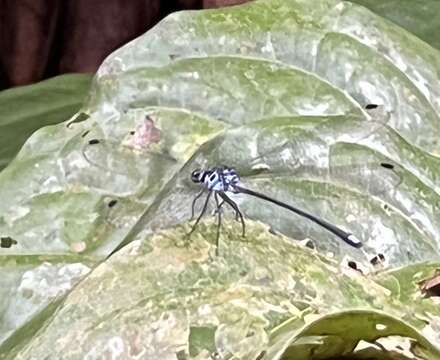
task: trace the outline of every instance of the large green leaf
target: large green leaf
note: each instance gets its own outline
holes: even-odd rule
[[[62,122],[74,115],[81,107],[89,91],[92,75],[73,74],[60,76],[32,85],[6,90],[0,93],[0,170],[4,168],[13,158],[17,153],[26,140],[33,132],[42,127]]]
[[[0,175],[0,236],[17,242],[0,250],[5,263],[1,296],[12,300],[0,310],[0,320],[5,328],[0,353],[5,358],[70,358],[115,356],[122,358],[206,358],[215,353],[222,358],[302,358],[319,359],[344,355],[392,357],[403,348],[401,357],[438,358],[439,340],[431,335],[440,314],[432,299],[421,299],[416,269],[424,269],[423,276],[432,276],[439,265],[440,223],[435,211],[439,206],[440,65],[437,51],[399,27],[348,1],[262,0],[243,6],[211,11],[175,13],[161,22],[157,27],[114,53],[103,63],[94,80],[87,105],[68,122],[39,130],[27,141],[14,161]],[[225,211],[222,234],[216,256],[217,221],[208,217],[188,239],[191,201],[200,189],[190,181],[191,170],[225,164],[237,168],[244,185],[305,209],[356,234],[365,243],[362,250],[352,248],[322,228],[283,209],[243,195],[233,196],[248,219],[244,238],[230,211]],[[51,272],[41,273],[48,266],[67,275],[63,291],[50,293],[28,309],[23,291],[43,281],[50,284]],[[385,272],[369,263],[379,252],[389,270]],[[18,306],[29,310],[16,319],[12,314]],[[386,343],[381,347],[373,346],[375,340]],[[369,343],[361,349],[360,340]]]
[[[417,340],[417,349],[430,354],[429,360],[439,358],[440,352],[411,326],[421,326],[425,311],[431,310],[427,304],[400,303],[390,296],[391,290],[375,282],[375,277],[367,276],[298,245],[292,244],[291,239],[271,234],[266,226],[249,221],[248,241],[237,239],[236,233],[240,231],[239,225],[228,221],[220,249],[220,256],[213,257],[213,244],[206,240],[215,236],[216,229],[208,223],[202,226],[189,243],[182,240],[190,226],[180,226],[134,242],[100,265],[71,292],[55,315],[50,319],[42,332],[35,335],[23,330],[15,337],[27,335],[27,344],[18,351],[11,351],[10,359],[43,358],[50,348],[51,358],[78,358],[87,355],[102,359],[109,352],[124,358],[136,357],[163,359],[189,355],[198,359],[207,359],[214,350],[223,358],[253,359],[266,353],[268,359],[316,359],[344,354],[355,350],[358,342],[362,339],[373,347],[375,341],[391,342],[393,336]],[[19,342],[14,336],[5,347]]]
[[[365,6],[377,14],[394,22],[400,26],[413,33],[421,39],[425,41],[435,48],[440,49],[440,38],[436,35],[440,30],[440,3],[436,0],[388,0],[384,1],[370,0],[349,0],[355,3]]]

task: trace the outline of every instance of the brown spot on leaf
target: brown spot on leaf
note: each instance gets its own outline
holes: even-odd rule
[[[147,149],[152,144],[160,142],[161,138],[161,131],[155,126],[154,119],[149,115],[147,115],[142,123],[137,127],[135,131],[131,131],[129,140],[125,142],[125,145],[134,149],[139,150],[143,150]]]

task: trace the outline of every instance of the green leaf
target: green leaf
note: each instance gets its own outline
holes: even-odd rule
[[[427,339],[406,323],[385,313],[365,310],[354,310],[335,313],[324,316],[296,331],[290,330],[290,323],[277,329],[276,337],[281,339],[281,344],[275,343],[266,354],[267,359],[278,358],[276,354],[280,352],[280,345],[286,342],[286,338],[290,332],[290,337],[282,352],[282,359],[295,359],[302,360],[328,358],[342,354],[357,353],[356,348],[361,340],[367,343],[372,347],[379,342],[383,346],[392,344],[392,336],[416,340],[419,348],[405,349],[410,354],[417,355],[421,352],[433,359],[440,358],[440,350],[431,345]],[[396,348],[391,350],[398,350],[396,342]]]
[[[386,287],[377,284],[374,276],[369,277],[329,259],[306,247],[293,244],[290,238],[271,234],[266,226],[248,220],[248,239],[239,239],[236,235],[241,226],[232,220],[226,222],[220,247],[220,256],[214,256],[216,230],[215,220],[204,222],[189,242],[183,238],[191,226],[178,226],[138,240],[128,245],[99,266],[72,291],[41,332],[35,335],[18,353],[17,359],[40,358],[50,349],[52,358],[75,358],[91,352],[99,358],[109,351],[141,355],[147,358],[171,358],[181,353],[200,359],[209,358],[215,352],[224,358],[253,359],[264,354],[266,359],[319,359],[346,354],[355,351],[360,340],[372,344],[380,338],[386,345],[396,336],[412,341],[432,359],[440,358],[438,349],[412,326],[420,326],[420,320],[414,317],[414,312],[429,309],[421,303],[416,311],[412,302],[397,303]],[[81,347],[71,345],[81,333]]]
[[[60,76],[32,85],[15,88],[0,92],[0,170],[4,168],[15,156],[28,137],[39,128],[65,121],[75,114],[81,107],[89,91],[92,76],[88,75],[73,74]]]
[[[65,123],[40,129],[28,140],[12,163],[0,173],[0,236],[17,242],[0,250],[6,265],[20,259],[31,267],[5,266],[4,296],[18,295],[29,277],[33,285],[50,281],[52,273],[38,278],[50,255],[54,274],[60,266],[81,266],[87,271],[75,273],[63,291],[44,298],[11,324],[7,321],[16,308],[9,304],[0,315],[0,322],[7,328],[0,351],[5,359],[106,357],[185,358],[205,359],[211,357],[252,359],[293,357],[319,359],[349,355],[364,356],[437,359],[440,340],[435,334],[440,314],[433,298],[422,298],[418,284],[439,266],[440,223],[435,210],[440,207],[440,119],[439,52],[411,34],[349,1],[263,0],[236,7],[209,11],[176,13],[165,19],[152,30],[110,55],[99,69],[82,111]],[[190,236],[191,203],[201,187],[191,181],[191,171],[225,164],[234,167],[241,176],[242,185],[296,206],[355,234],[365,246],[356,250],[311,221],[255,197],[231,193],[246,217],[246,238],[242,237],[240,223],[233,221],[234,211],[223,206],[221,230],[217,229],[219,214],[210,203],[207,214]],[[382,346],[370,343],[384,333]],[[203,197],[196,206],[197,213],[203,206]]]
[[[409,31],[435,48],[440,49],[440,40],[436,35],[440,30],[440,5],[438,1],[434,0],[420,0],[416,1],[412,0],[389,0],[385,1],[367,0],[349,0],[366,7],[377,14],[385,18],[390,20]]]

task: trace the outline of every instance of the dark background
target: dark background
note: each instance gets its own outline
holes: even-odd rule
[[[212,8],[243,3],[250,0],[79,0],[0,0],[0,90],[10,87],[29,84],[63,73],[94,73],[106,56],[129,41],[145,32],[168,14],[177,10]]]

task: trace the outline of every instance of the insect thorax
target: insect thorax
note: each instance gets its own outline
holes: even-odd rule
[[[204,186],[208,189],[212,191],[224,191],[222,192],[230,191],[234,191],[234,186],[239,184],[240,178],[236,172],[233,168],[223,167],[217,167],[206,171],[206,175],[204,177]]]

